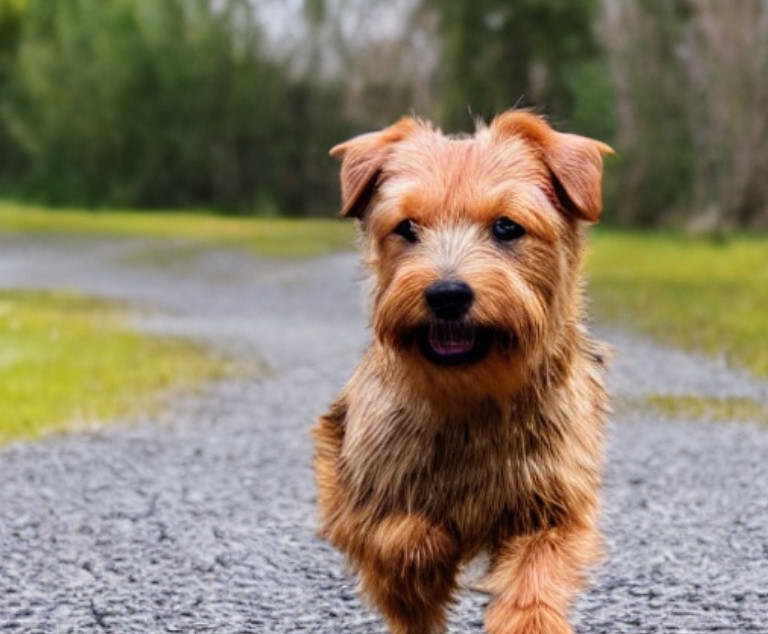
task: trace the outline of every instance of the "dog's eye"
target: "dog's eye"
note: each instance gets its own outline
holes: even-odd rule
[[[414,222],[408,219],[405,219],[396,226],[393,232],[394,233],[401,236],[409,242],[414,243],[418,241],[418,237],[416,233],[416,226]]]
[[[501,241],[509,241],[521,238],[526,232],[522,226],[506,217],[502,216],[495,221],[492,227],[492,231],[495,238]]]

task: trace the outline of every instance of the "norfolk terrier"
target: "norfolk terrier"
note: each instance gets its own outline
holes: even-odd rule
[[[464,563],[486,551],[490,568],[483,584],[492,597],[484,619],[490,634],[569,634],[568,607],[601,549],[596,525],[607,397],[603,385],[603,347],[589,336],[584,326],[581,273],[585,224],[597,222],[601,212],[602,155],[613,151],[602,142],[553,130],[542,118],[526,111],[507,111],[469,136],[447,136],[427,122],[408,117],[381,131],[360,135],[331,149],[331,155],[341,159],[342,215],[357,219],[363,258],[373,280],[371,328],[374,338],[349,382],[314,428],[316,480],[323,536],[344,553],[359,577],[362,592],[383,615],[394,634],[431,634],[444,631],[446,609],[457,587],[457,574]]]

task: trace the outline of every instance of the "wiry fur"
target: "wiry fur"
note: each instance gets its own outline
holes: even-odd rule
[[[323,534],[346,555],[359,575],[363,592],[382,612],[395,634],[429,634],[443,631],[445,609],[455,588],[458,566],[487,549],[492,563],[486,585],[495,596],[485,618],[490,634],[568,634],[567,608],[599,550],[596,522],[605,395],[602,383],[602,350],[583,329],[580,271],[583,248],[582,222],[599,217],[602,143],[553,131],[539,118],[527,113],[508,112],[469,138],[447,138],[428,124],[408,118],[383,131],[355,138],[331,151],[342,157],[343,210],[360,219],[363,256],[373,275],[372,319],[373,341],[348,384],[313,430],[316,445],[315,466]],[[413,342],[413,330],[431,319],[422,294],[430,283],[448,277],[464,280],[475,292],[469,319],[500,334],[487,357],[475,364],[447,367],[427,362]],[[526,236],[511,244],[499,244],[489,235],[492,222],[503,214],[527,228]],[[419,243],[409,244],[391,231],[405,217],[419,225]]]

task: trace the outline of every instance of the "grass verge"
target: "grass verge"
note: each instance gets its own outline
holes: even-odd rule
[[[152,212],[118,211],[92,212],[73,209],[52,210],[40,207],[9,202],[0,202],[0,233],[20,233],[129,236],[183,239],[193,244],[205,247],[237,247],[262,255],[273,257],[303,257],[318,256],[352,248],[354,241],[353,224],[336,219],[289,219],[224,217],[198,212]]]
[[[207,379],[224,376],[228,370],[223,362],[209,355],[204,349],[187,341],[148,336],[132,331],[125,323],[122,312],[116,304],[71,294],[21,291],[0,291],[0,403],[0,442],[37,436],[46,431],[77,426],[127,413],[140,405],[144,407],[158,403],[158,395],[177,389],[191,389]]]
[[[652,394],[645,399],[645,403],[666,416],[676,419],[688,419],[718,421],[744,421],[768,423],[768,407],[753,399],[746,397],[709,397],[697,395],[680,395]]]
[[[665,342],[710,355],[723,355],[730,364],[746,368],[758,375],[768,376],[768,236],[735,237],[724,243],[659,233],[600,231],[593,234],[588,262],[589,289],[592,300],[592,311],[599,320],[644,332]]]
[[[735,237],[723,243],[671,234],[598,230],[593,235],[588,267],[594,314],[599,320],[644,332],[667,343],[712,355],[723,354],[731,364],[745,367],[759,375],[768,376],[768,237]],[[0,232],[53,234],[143,236],[187,240],[186,246],[177,247],[169,257],[177,258],[180,250],[188,249],[190,254],[209,247],[238,247],[260,255],[294,257],[316,256],[350,248],[353,242],[352,223],[323,219],[288,220],[284,219],[232,218],[195,213],[88,212],[79,210],[51,210],[8,202],[0,202]]]

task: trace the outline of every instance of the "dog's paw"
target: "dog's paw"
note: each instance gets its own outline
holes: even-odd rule
[[[391,571],[408,575],[453,561],[457,553],[457,544],[452,535],[442,527],[434,524],[422,516],[413,514],[389,516],[382,521],[371,536],[371,546],[378,565]]]
[[[521,607],[498,601],[491,604],[486,615],[486,629],[489,634],[573,634],[573,630],[563,616],[556,611],[543,604],[537,604],[525,607]]]

